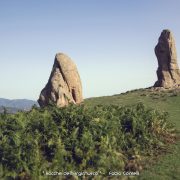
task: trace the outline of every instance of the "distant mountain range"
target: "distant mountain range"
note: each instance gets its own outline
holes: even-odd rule
[[[37,105],[38,107],[38,103],[36,101],[25,99],[16,99],[12,100],[3,98],[0,98],[0,113],[4,112],[4,108],[6,108],[9,113],[14,113],[18,111],[18,110],[22,110],[27,111],[31,109],[33,105]]]

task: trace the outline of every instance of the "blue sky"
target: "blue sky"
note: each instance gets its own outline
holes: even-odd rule
[[[54,57],[57,52],[63,52],[69,55],[77,65],[81,77],[83,88],[83,94],[85,98],[89,97],[109,95],[117,94],[132,89],[148,87],[154,84],[157,78],[156,76],[157,62],[154,52],[154,48],[157,43],[159,35],[163,29],[171,29],[176,39],[176,45],[178,56],[180,58],[180,0],[153,0],[149,1],[141,0],[45,0],[14,0],[0,0],[0,80],[1,84],[0,89],[0,97],[9,98],[20,98],[37,99],[41,90],[47,82],[54,62]]]

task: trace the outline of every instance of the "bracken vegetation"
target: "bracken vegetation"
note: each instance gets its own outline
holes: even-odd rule
[[[50,106],[42,109],[35,107],[29,112],[19,112],[16,114],[9,114],[5,113],[0,115],[0,179],[12,178],[19,179],[38,179],[37,177],[45,179],[51,178],[44,175],[45,172],[51,171],[55,172],[72,171],[80,172],[84,171],[91,172],[99,172],[100,176],[108,176],[109,171],[141,171],[147,159],[154,157],[161,153],[166,151],[169,143],[173,143],[175,139],[175,131],[173,127],[167,120],[168,114],[147,108],[142,103],[132,106],[119,106],[113,105],[109,106],[101,105],[90,107],[84,105],[78,106],[71,106],[63,108],[58,108],[54,106]],[[52,176],[53,179],[60,177]],[[66,178],[71,178],[67,176]]]

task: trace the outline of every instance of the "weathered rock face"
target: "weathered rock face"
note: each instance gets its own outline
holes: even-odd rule
[[[56,54],[54,63],[52,71],[49,79],[47,84],[43,90],[41,92],[38,102],[41,107],[45,106],[52,102],[56,104],[58,107],[62,107],[68,105],[69,103],[78,104],[82,102],[83,101],[82,92],[82,87],[80,77],[76,66],[73,62],[67,55],[61,53],[57,53],[59,54]]]
[[[159,38],[159,39],[158,43],[155,48],[155,53],[157,57],[158,61],[158,65],[157,74],[158,79],[154,86],[157,87],[169,88],[176,87],[180,86],[180,71],[177,62],[177,57],[175,43],[173,36],[171,31],[167,30],[163,30]]]

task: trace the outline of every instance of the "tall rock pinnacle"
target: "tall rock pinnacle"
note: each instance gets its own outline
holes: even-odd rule
[[[169,30],[163,30],[159,38],[158,44],[156,45],[155,49],[155,53],[158,61],[158,65],[157,74],[158,79],[155,84],[154,86],[157,87],[171,88],[180,86],[180,72],[177,61],[177,56],[176,52],[175,41],[173,37],[172,32]]]
[[[78,104],[82,102],[83,101],[82,92],[82,87],[80,77],[76,66],[70,58],[66,55],[62,53],[57,53],[59,54],[56,54],[54,63],[51,74],[49,78],[48,82],[45,87],[41,92],[39,97],[38,102],[41,107],[45,106],[52,102],[53,103],[55,103],[58,107],[62,107],[68,105],[69,103]]]

